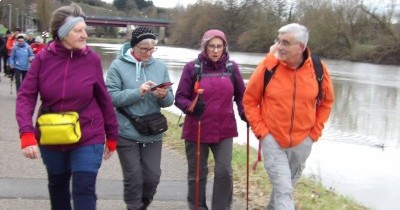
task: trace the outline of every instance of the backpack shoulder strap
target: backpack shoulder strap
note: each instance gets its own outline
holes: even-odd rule
[[[264,80],[263,93],[263,97],[265,94],[265,90],[267,86],[275,72],[278,65],[277,63],[276,67],[275,65],[271,70],[265,69],[264,76]]]
[[[200,81],[202,77],[203,72],[203,68],[201,63],[198,58],[194,60],[194,73],[195,77],[194,81]],[[234,76],[234,70],[232,61],[228,60],[226,63],[226,66],[227,72],[230,76],[230,78],[234,87],[235,87],[236,78]]]
[[[322,83],[324,75],[322,64],[320,59],[319,56],[313,55],[311,56],[317,81],[318,83],[318,87],[317,104],[319,105],[323,98]]]
[[[199,59],[197,57],[194,61],[194,69],[195,81],[199,81],[201,79],[202,73],[202,65]]]
[[[232,61],[228,60],[226,63],[226,67],[227,71],[230,75],[230,76],[234,89],[236,88],[236,79],[234,75],[234,69]]]

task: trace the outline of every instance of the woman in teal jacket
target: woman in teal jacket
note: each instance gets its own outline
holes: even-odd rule
[[[171,81],[170,80],[166,65],[160,60],[153,58],[152,54],[156,49],[156,38],[149,28],[139,27],[132,32],[132,38],[130,43],[125,43],[122,47],[117,58],[113,61],[107,74],[106,83],[108,91],[111,96],[114,106],[118,109],[123,109],[128,115],[137,116],[142,116],[154,113],[160,112],[160,108],[172,106],[174,98],[173,92],[171,87],[158,88],[152,92],[151,88],[158,84]],[[119,125],[119,136],[117,144],[117,150],[122,168],[124,179],[124,200],[129,210],[144,209],[149,205],[153,198],[160,179],[161,173],[160,163],[161,159],[162,139],[162,133],[154,135],[142,135],[130,122],[128,118],[117,111],[117,117]]]

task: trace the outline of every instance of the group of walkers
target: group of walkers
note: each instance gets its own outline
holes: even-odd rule
[[[165,120],[159,110],[174,104],[186,114],[181,137],[185,140],[185,148],[188,167],[188,185],[187,200],[189,209],[208,209],[206,201],[206,190],[209,150],[215,159],[213,195],[210,208],[217,210],[231,209],[233,189],[232,172],[232,154],[233,140],[238,134],[233,102],[235,102],[241,119],[250,125],[252,130],[261,143],[264,165],[273,184],[273,188],[267,209],[283,210],[294,210],[293,187],[300,175],[313,144],[321,135],[324,124],[328,119],[334,98],[332,84],[326,65],[322,63],[324,77],[321,83],[317,82],[310,51],[307,47],[309,31],[303,26],[296,23],[286,25],[279,30],[275,45],[257,67],[250,79],[246,88],[237,63],[229,59],[228,42],[226,35],[221,30],[213,29],[206,31],[200,41],[201,49],[198,57],[184,66],[175,97],[172,89],[167,67],[162,61],[151,56],[157,49],[157,37],[149,28],[139,27],[134,30],[130,42],[123,44],[116,58],[112,63],[104,82],[100,57],[86,45],[87,34],[83,11],[76,3],[55,10],[50,21],[50,31],[54,41],[36,55],[19,90],[16,106],[16,117],[18,122],[23,156],[33,159],[41,157],[48,173],[48,187],[52,209],[62,210],[66,209],[85,210],[96,209],[96,178],[103,159],[108,160],[116,150],[122,167],[124,189],[123,198],[129,210],[146,209],[151,204],[160,181],[163,132],[166,128]],[[68,113],[73,111],[78,113],[81,136],[77,144],[43,144],[41,140],[46,131],[38,124],[32,122],[39,94],[41,100],[38,117],[49,113]],[[269,82],[265,82],[265,71],[274,73]],[[155,87],[163,83],[167,85]]]
[[[33,38],[33,34],[29,34],[27,38],[26,35],[21,33],[21,29],[17,27],[12,35],[10,30],[6,30],[5,36],[1,36],[0,43],[0,57],[3,57],[0,60],[0,73],[3,68],[4,76],[11,78],[11,82],[13,82],[15,78],[16,88],[17,93],[23,81],[35,54],[45,47],[43,40],[40,36]],[[1,61],[3,61],[3,66],[1,66]]]

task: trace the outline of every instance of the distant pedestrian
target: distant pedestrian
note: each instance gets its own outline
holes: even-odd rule
[[[331,79],[326,65],[322,63],[323,72],[322,83],[320,87],[315,73],[311,53],[307,46],[309,35],[309,30],[305,26],[295,23],[282,26],[278,31],[278,35],[271,50],[255,69],[248,83],[243,100],[246,116],[256,137],[261,141],[261,145],[265,168],[273,186],[268,205],[266,209],[271,210],[295,210],[295,204],[293,198],[293,188],[300,177],[305,166],[306,161],[311,152],[312,146],[320,137],[325,124],[329,117],[334,100],[334,93]],[[268,71],[274,70],[267,86],[264,77]]]
[[[43,43],[43,38],[39,36],[38,35],[35,39],[35,42],[30,45],[34,54],[36,55],[39,52],[47,46]]]
[[[242,120],[246,122],[242,102],[245,86],[237,64],[229,59],[228,46],[227,38],[223,32],[219,30],[214,29],[205,32],[201,40],[201,50],[197,59],[186,64],[182,72],[178,88],[176,92],[175,105],[179,108],[186,114],[182,133],[182,137],[185,141],[186,156],[188,163],[188,190],[187,199],[190,210],[196,209],[196,193],[198,193],[198,209],[203,210],[208,209],[206,202],[206,188],[208,172],[208,166],[209,150],[211,150],[215,161],[214,172],[214,181],[212,201],[211,205],[213,210],[231,210],[233,189],[232,170],[232,157],[233,137],[238,137],[237,124],[234,112],[234,101],[237,106],[238,112]],[[196,174],[199,173],[200,181],[196,183]],[[198,157],[200,162],[199,168],[195,167]],[[200,148],[197,147],[197,141],[200,141]],[[199,148],[200,153],[196,153]],[[205,92],[200,93],[201,89]]]
[[[16,85],[16,91],[18,92],[21,85],[29,68],[30,64],[34,57],[34,55],[31,48],[25,41],[25,37],[22,35],[18,35],[17,40],[17,42],[13,48],[11,54],[9,61],[10,59],[10,64],[9,64],[11,69],[14,69]]]
[[[2,39],[1,51],[0,52],[2,54],[3,62],[3,66],[4,76],[8,76],[9,74],[9,67],[8,62],[9,56],[7,48],[7,43],[8,39],[11,35],[11,32],[8,30],[7,30],[5,35]]]
[[[35,43],[35,38],[34,38],[32,33],[28,33],[27,37],[28,36],[26,39],[26,43],[29,45],[30,45],[34,43]]]
[[[18,35],[21,33],[21,29],[18,27],[17,27],[12,35],[9,36],[7,40],[6,47],[8,55],[8,58],[10,58],[12,50],[16,43]],[[14,76],[14,70],[9,63],[8,74],[8,76],[11,77],[12,80]]]
[[[54,11],[50,21],[51,33],[55,41],[37,54],[19,91],[16,107],[16,116],[18,122],[23,155],[28,158],[35,159],[39,157],[39,150],[48,175],[48,188],[52,210],[95,210],[97,201],[96,190],[96,183],[98,172],[104,157],[105,161],[110,158],[116,149],[116,140],[118,136],[118,125],[110,97],[105,86],[100,57],[86,44],[87,36],[83,10],[77,5],[73,3],[69,6],[63,6]],[[36,122],[32,123],[39,95],[40,97],[38,116],[42,116],[46,112],[50,112],[69,115],[65,112],[78,112],[81,134],[79,142],[70,144],[53,142],[54,145],[44,145],[41,139],[42,135]],[[60,135],[57,133],[48,133],[47,136]]]
[[[3,52],[5,47],[4,39],[4,35],[2,34],[0,34],[0,75],[2,71],[2,64],[1,66],[2,60],[4,56]]]
[[[171,87],[164,87],[152,89],[156,84],[170,82],[169,74],[165,63],[159,59],[154,58],[152,55],[157,48],[157,42],[155,34],[148,28],[144,27],[138,27],[132,33],[132,37],[130,43],[123,44],[117,57],[112,63],[108,72],[106,82],[108,91],[116,108],[119,125],[119,137],[117,146],[117,150],[123,172],[124,192],[124,199],[128,210],[146,210],[152,201],[157,190],[161,174],[161,157],[163,134],[156,132],[144,132],[139,125],[131,123],[130,119],[152,115],[160,113],[161,108],[172,106],[174,97],[173,92]],[[151,126],[148,124],[144,124],[145,128]],[[154,122],[161,125],[161,122]]]

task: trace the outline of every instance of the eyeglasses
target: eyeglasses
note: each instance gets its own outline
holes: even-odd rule
[[[158,48],[157,47],[149,48],[145,48],[137,47],[140,51],[141,53],[145,54],[149,52],[151,53],[155,52]]]
[[[218,51],[219,51],[223,49],[224,49],[224,45],[207,45],[208,50],[215,51],[216,48],[217,50]]]
[[[274,40],[274,42],[278,47],[278,45],[282,45],[284,47],[288,47],[292,45],[298,44],[300,42],[291,43],[287,40],[281,40],[277,38]]]

